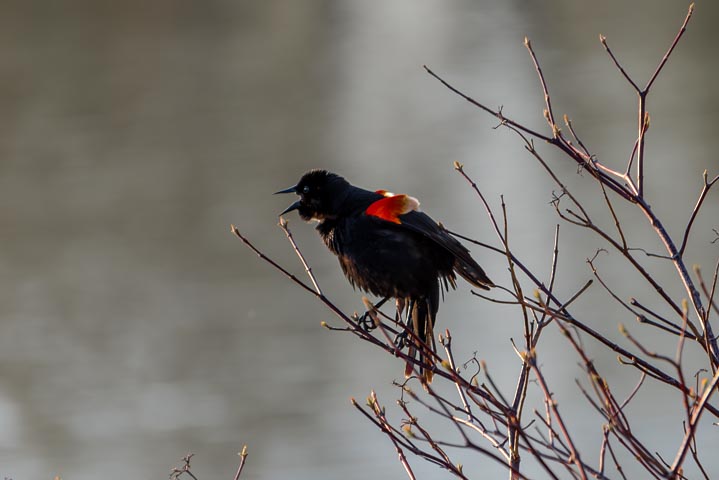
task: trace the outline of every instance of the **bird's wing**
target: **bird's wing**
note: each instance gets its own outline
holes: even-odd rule
[[[466,280],[475,286],[484,289],[494,286],[493,282],[489,278],[483,270],[471,256],[469,250],[441,227],[430,217],[424,213],[419,211],[412,211],[398,216],[402,226],[425,236],[449,252],[454,256],[455,260],[454,270]]]
[[[487,289],[495,285],[471,256],[468,249],[450,235],[426,214],[418,210],[419,206],[417,199],[404,194],[397,195],[381,190],[374,192],[383,196],[370,204],[366,209],[364,213],[382,220],[393,223],[423,235],[452,254],[455,260],[453,269],[469,282],[479,288]]]

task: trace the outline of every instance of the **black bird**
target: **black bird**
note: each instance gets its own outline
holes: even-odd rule
[[[406,307],[411,319],[410,328],[423,343],[410,342],[409,356],[419,351],[421,379],[424,384],[432,381],[434,359],[425,349],[435,349],[433,330],[439,306],[440,288],[456,288],[456,273],[477,288],[488,289],[495,285],[470,255],[468,250],[425,213],[419,211],[419,201],[405,194],[396,195],[384,190],[370,191],[353,186],[342,177],[324,170],[312,170],[303,175],[297,185],[276,193],[296,193],[300,198],[279,215],[296,210],[304,221],[315,220],[319,222],[317,229],[328,248],[338,257],[342,269],[352,286],[386,299],[393,298],[397,300],[398,312]],[[411,376],[412,364],[408,362],[405,374]]]

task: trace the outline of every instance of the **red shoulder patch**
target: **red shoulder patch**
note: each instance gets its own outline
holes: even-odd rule
[[[397,224],[402,224],[399,215],[408,213],[419,208],[419,201],[408,195],[402,194],[386,196],[388,192],[383,192],[384,198],[377,200],[368,207],[365,212],[368,215],[377,217]]]

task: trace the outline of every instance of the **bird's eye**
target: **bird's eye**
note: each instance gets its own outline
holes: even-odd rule
[[[310,190],[310,187],[307,185],[305,185],[302,190],[303,195],[304,194],[308,194]]]

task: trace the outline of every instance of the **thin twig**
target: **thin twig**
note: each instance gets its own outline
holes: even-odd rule
[[[589,151],[582,141],[575,132],[571,119],[565,114],[563,117],[563,119],[570,132],[572,136],[578,144],[582,149],[584,153],[587,158],[593,158]],[[599,162],[595,162],[596,165]],[[615,172],[619,177],[619,174]]]
[[[622,229],[618,218],[614,208],[607,193],[604,183],[598,179],[598,182],[601,188],[604,199],[607,205],[613,219],[617,231],[621,239],[623,248],[627,250],[627,242]]]
[[[709,323],[709,315],[711,311],[711,308],[713,306],[715,310],[719,311],[714,303],[714,296],[716,292],[717,282],[719,275],[719,259],[714,271],[712,283],[711,291],[708,295],[708,301],[710,308],[707,309],[705,322]]]
[[[639,137],[634,143],[629,159],[624,175],[632,190],[635,196],[639,194],[636,186],[631,176],[631,170],[633,163],[635,157],[638,149],[639,141]]]
[[[686,383],[682,366],[683,354],[685,342],[685,336],[687,325],[687,320],[688,316],[687,313],[688,309],[687,302],[684,300],[684,310],[682,331],[677,342],[677,347],[674,361],[676,365],[677,375],[680,382]],[[683,404],[687,418],[687,422],[691,420],[691,413],[689,404],[690,398],[689,393],[683,392],[682,398]]]
[[[641,90],[638,86],[627,73],[615,56],[611,49],[609,47],[607,43],[605,35],[600,34],[599,39],[601,43],[613,61],[616,67],[617,67],[624,77],[636,91],[638,94]]]
[[[691,3],[689,6],[687,14],[679,31],[653,74],[650,78],[643,90],[644,92],[648,92],[661,71],[665,65],[669,57],[685,32],[694,10],[695,4]]]
[[[687,429],[674,461],[671,466],[671,472],[668,478],[672,479],[676,478],[678,472],[683,462],[690,445],[695,435],[699,420],[708,403],[707,403],[719,383],[719,369],[717,369],[712,379],[706,387],[698,402],[694,405],[692,415],[688,424]]]
[[[440,337],[440,343],[444,348],[447,356],[447,360],[452,371],[456,372],[457,368],[451,348],[452,337],[449,329],[445,329],[445,335]],[[472,415],[471,409],[467,401],[464,391],[458,382],[454,382],[465,411],[469,419],[471,419]]]
[[[322,297],[324,296],[315,290],[300,280],[293,274],[288,271],[276,262],[268,257],[260,250],[256,247],[232,224],[230,227],[232,233],[238,237],[242,242],[263,260],[281,272],[291,280],[305,290],[318,297]]]
[[[639,390],[643,384],[643,383],[646,378],[646,374],[642,373],[639,380],[637,384],[627,397],[625,400],[619,407],[620,410],[623,410],[625,406],[629,404]]]
[[[717,278],[719,275],[719,258],[715,267],[715,269],[712,284],[711,293],[705,283],[702,275],[700,266],[696,265],[694,268],[695,273],[698,278],[700,286],[703,292],[708,299],[708,304],[709,306],[708,311],[712,309],[712,308],[719,313],[719,306],[714,301],[714,296],[716,289],[717,282]],[[707,322],[708,320],[708,313],[707,315]]]
[[[662,329],[676,334],[682,330],[681,326],[667,319],[651,309],[645,306],[636,299],[632,297],[629,302],[629,304],[649,314],[667,326],[660,326],[655,322],[651,321],[643,315],[638,316],[639,323],[645,323],[657,326]],[[700,335],[694,324],[687,318],[687,325],[692,333],[686,333],[685,335],[695,341]]]
[[[465,94],[450,84],[432,70],[425,64],[424,68],[428,73],[439,81],[450,90],[463,98],[473,105],[481,109],[495,117],[505,124],[511,125],[520,130],[532,136],[548,142],[552,142],[552,138],[539,133],[520,124],[504,116],[501,110],[494,110],[480,103],[471,97]]]
[[[540,65],[535,53],[532,48],[530,40],[525,36],[524,42],[525,46],[528,50],[536,71],[538,75],[541,85],[543,91],[546,108],[545,112],[545,116],[552,130],[552,135],[554,139],[560,136],[560,130],[556,124],[547,85]]]
[[[600,448],[599,457],[599,470],[602,475],[604,474],[605,464],[604,466],[607,446],[609,442],[609,426],[605,424],[602,429],[603,436]]]
[[[557,403],[553,399],[546,382],[536,362],[536,356],[532,353],[528,355],[530,365],[533,370],[551,410],[553,415],[557,422],[569,449],[571,453],[569,461],[577,466],[580,476],[583,480],[587,480],[587,475],[578,450],[577,450],[566,426],[560,414]]]
[[[710,478],[704,467],[699,459],[698,454],[698,449],[696,443],[696,438],[695,436],[690,447],[690,451],[694,460],[696,464],[703,476],[705,480],[710,480]]]
[[[280,217],[278,225],[283,231],[285,233],[295,252],[299,258],[314,287],[316,291],[319,295],[323,295],[322,291],[312,272],[312,270],[300,252],[295,242],[291,232],[288,226],[288,221],[283,218],[285,217]]]
[[[677,255],[683,255],[686,248],[690,230],[706,196],[713,184],[719,180],[719,174],[710,181],[708,181],[707,170],[704,170],[703,175],[703,187],[696,204],[692,212],[691,216],[684,233],[683,239]]]
[[[247,445],[244,445],[241,452],[238,454],[241,458],[240,464],[236,473],[234,480],[238,480],[239,479],[243,469],[246,462],[246,459],[248,455],[247,449]]]
[[[406,456],[401,446],[394,436],[395,435],[387,435],[390,439],[395,447],[400,462],[404,468],[410,480],[416,480],[416,477],[410,466]],[[384,409],[380,408],[376,394],[373,390],[370,397],[372,403],[371,405],[374,410],[375,416],[381,421],[383,425],[387,426],[388,422],[384,413]]]

